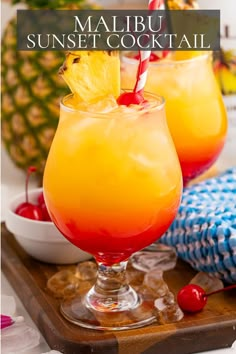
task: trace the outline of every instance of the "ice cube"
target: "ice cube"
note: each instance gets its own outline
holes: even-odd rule
[[[154,247],[154,251],[144,251],[140,251],[134,254],[131,258],[131,262],[133,267],[137,269],[142,271],[147,272],[153,269],[157,269],[162,271],[166,271],[174,268],[176,264],[177,258],[177,256],[175,250],[171,247],[167,247],[163,245],[160,244],[161,247],[156,251],[155,250],[155,245]]]
[[[92,280],[96,278],[97,276],[97,266],[95,262],[89,261],[85,261],[87,262],[82,262],[77,265],[75,276],[80,280],[84,281],[87,280]]]
[[[53,275],[52,277],[48,279],[47,283],[47,287],[54,296],[54,297],[59,298],[64,298],[73,296],[76,292],[79,286],[79,280],[76,276],[75,274],[76,273],[71,270],[61,270]]]
[[[191,279],[190,284],[194,284],[198,285],[204,289],[207,293],[211,292],[216,291],[223,288],[224,286],[223,282],[219,279],[207,273],[203,272],[199,272],[194,276],[195,277]]]
[[[132,265],[130,261],[128,264],[126,275],[127,282],[132,286],[141,286],[143,282],[144,274],[144,273],[132,267]]]
[[[156,315],[160,323],[171,323],[179,321],[183,318],[183,313],[179,307],[172,292],[170,292],[168,286],[163,279],[163,272],[156,269],[147,272],[144,277],[143,285],[141,291],[146,297],[151,294],[154,299],[154,305],[156,309]]]
[[[85,281],[81,281],[80,284],[78,291],[79,293],[83,293],[88,292],[95,283],[95,280],[97,279],[92,279],[94,280]]]
[[[167,285],[163,279],[163,272],[159,270],[155,269],[154,270],[147,272],[144,277],[143,284],[144,285],[154,294],[155,294],[156,299],[158,297],[163,297],[168,291],[169,290]]]
[[[140,165],[146,168],[155,168],[156,166],[156,162],[157,161],[148,159],[148,157],[141,153],[136,154],[132,153],[130,153],[129,156],[130,158]]]
[[[33,328],[28,326],[24,323],[18,323],[6,328],[1,331],[1,345],[2,353],[7,354],[19,353],[27,351],[34,348],[39,345],[40,339],[40,335],[38,331]]]
[[[182,311],[179,307],[177,303],[175,301],[174,296],[169,290],[164,296],[155,300],[154,305],[156,307],[159,321],[162,323],[171,323],[180,321],[183,317],[184,315]]]

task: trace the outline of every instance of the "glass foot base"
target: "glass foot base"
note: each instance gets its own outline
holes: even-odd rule
[[[83,294],[78,297],[64,301],[61,305],[61,313],[66,319],[76,325],[90,329],[101,330],[124,330],[141,327],[151,324],[157,320],[156,314],[156,310],[154,306],[154,301],[140,296],[138,296],[136,307],[131,309],[120,311],[115,302],[113,306],[110,302],[109,305],[109,310],[101,312],[89,307],[86,301],[86,294]],[[109,297],[107,300],[109,302]]]

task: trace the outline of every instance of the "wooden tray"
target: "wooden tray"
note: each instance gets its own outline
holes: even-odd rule
[[[13,235],[8,232],[2,224],[2,269],[32,318],[51,348],[56,349],[66,354],[85,354],[89,353],[98,354],[165,354],[187,354],[220,348],[230,347],[236,338],[236,294],[235,290],[220,293],[209,298],[207,305],[201,313],[185,315],[184,319],[177,323],[161,325],[155,324],[139,329],[111,332],[103,332],[84,329],[70,323],[63,318],[58,310],[60,302],[47,293],[46,288],[47,279],[63,267],[39,262],[28,256],[18,244]],[[171,292],[175,293],[193,277],[195,273],[187,264],[179,261],[175,269],[164,273]]]

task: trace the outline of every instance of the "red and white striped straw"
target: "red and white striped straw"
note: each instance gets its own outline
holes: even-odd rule
[[[144,89],[146,83],[148,68],[149,61],[151,53],[151,51],[140,51],[140,58],[137,76],[137,80],[134,88],[134,92],[138,93],[142,93]],[[164,8],[164,0],[149,0],[148,9],[149,10],[165,9]]]
[[[164,9],[164,0],[149,0],[148,9],[151,10]]]

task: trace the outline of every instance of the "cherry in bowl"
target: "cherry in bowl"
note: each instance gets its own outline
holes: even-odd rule
[[[36,172],[36,168],[34,166],[30,166],[27,171],[26,179],[25,184],[25,200],[17,205],[15,209],[15,213],[20,216],[26,218],[34,220],[43,221],[51,221],[51,219],[46,206],[44,198],[43,191],[40,192],[35,202],[29,201],[29,180],[31,175],[35,172]]]
[[[71,264],[90,259],[91,255],[78,248],[68,241],[59,231],[52,221],[47,221],[31,219],[26,217],[23,217],[15,213],[16,207],[25,202],[25,193],[23,192],[12,197],[6,209],[5,221],[6,227],[10,233],[7,237],[13,237],[13,234],[18,243],[28,255],[40,261],[48,263],[59,264]],[[28,193],[29,202],[33,204],[37,205],[39,196],[43,191],[42,188],[31,188]]]

